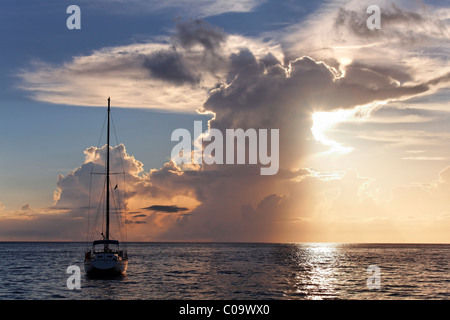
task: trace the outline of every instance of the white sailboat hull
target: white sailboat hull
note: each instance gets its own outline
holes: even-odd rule
[[[120,260],[109,258],[95,258],[84,261],[85,272],[88,274],[120,274],[124,275],[126,273],[128,264],[128,260]]]

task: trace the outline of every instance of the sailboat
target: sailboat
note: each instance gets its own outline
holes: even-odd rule
[[[92,243],[92,247],[86,250],[84,262],[85,272],[90,275],[123,275],[126,273],[128,265],[128,258],[127,251],[122,248],[118,240],[111,239],[110,228],[110,174],[110,109],[110,98],[108,98],[107,121],[107,135],[106,158],[106,184],[106,194],[105,213],[106,219],[105,226],[106,232],[101,234],[102,239],[94,240]]]

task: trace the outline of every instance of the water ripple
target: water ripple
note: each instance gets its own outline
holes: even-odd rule
[[[85,243],[0,243],[3,273],[0,279],[0,299],[259,299],[450,299],[450,245],[388,245],[366,244],[263,244],[225,243],[129,243],[130,262],[127,276],[113,279],[93,279],[81,274],[81,290],[69,290],[65,284],[69,275],[65,272],[69,265],[79,265],[83,271],[82,255]],[[370,264],[380,267],[381,289],[369,290],[366,282],[368,278],[367,268]]]

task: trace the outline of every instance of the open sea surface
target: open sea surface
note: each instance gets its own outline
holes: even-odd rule
[[[281,244],[227,243],[128,243],[129,266],[126,276],[109,279],[93,279],[85,275],[83,265],[85,243],[29,242],[0,242],[0,299],[78,299],[82,300],[101,299],[180,299],[211,300],[234,299],[256,300],[271,299],[283,300],[306,299],[450,299],[450,244]],[[71,274],[65,273],[71,264],[81,267],[81,290],[68,290],[66,283]],[[379,266],[380,289],[369,289],[366,281],[372,282],[374,273],[368,273],[367,268],[372,265]]]

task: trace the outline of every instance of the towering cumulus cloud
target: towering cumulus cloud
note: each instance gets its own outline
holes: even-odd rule
[[[364,105],[369,110],[378,103],[408,99],[432,91],[441,81],[447,81],[448,70],[442,70],[442,75],[421,68],[422,61],[417,61],[419,67],[414,71],[403,68],[409,54],[404,52],[399,66],[394,58],[377,62],[373,53],[361,55],[361,59],[357,59],[353,50],[347,49],[348,61],[336,63],[338,56],[318,54],[322,60],[309,56],[293,57],[285,62],[270,52],[257,56],[250,47],[243,47],[227,56],[228,66],[226,76],[210,93],[200,112],[211,113],[215,116],[209,123],[210,127],[224,131],[229,128],[268,128],[280,128],[280,172],[274,177],[260,176],[252,166],[224,165],[207,165],[192,171],[180,171],[170,162],[160,171],[151,173],[149,181],[156,186],[161,184],[175,186],[164,190],[171,192],[193,195],[201,204],[189,214],[179,218],[163,237],[170,239],[195,239],[271,241],[282,238],[286,240],[296,241],[309,238],[313,232],[320,238],[334,224],[344,235],[353,223],[340,224],[339,219],[359,221],[360,235],[369,231],[370,219],[383,219],[392,209],[379,202],[372,187],[374,180],[360,176],[354,171],[327,174],[301,168],[308,164],[311,149],[317,148],[311,129],[313,122],[312,114],[318,112],[332,112],[337,110],[364,111]],[[364,51],[366,41],[347,17],[354,11],[342,8],[332,14],[332,26],[344,32],[357,34],[351,40],[358,42],[359,50]],[[388,13],[388,23],[399,29],[416,16],[393,6]],[[389,33],[377,35],[377,41],[395,42],[395,38],[405,45],[402,32]],[[388,219],[384,221],[385,230],[379,228],[376,222],[372,233],[381,236],[393,227],[394,221]],[[329,212],[336,209],[339,215],[330,217]],[[412,34],[419,34],[424,30],[420,28]],[[312,27],[311,32],[319,32]],[[444,200],[439,196],[439,204]],[[330,17],[327,10],[325,16]]]
[[[450,68],[442,63],[449,48],[438,44],[449,39],[445,20],[437,16],[431,20],[429,11],[414,13],[386,1],[381,32],[365,28],[366,11],[358,1],[326,3],[316,14],[305,21],[265,35],[259,39],[230,34],[201,20],[178,21],[175,34],[161,42],[102,49],[84,57],[76,57],[64,66],[37,65],[33,70],[24,71],[21,76],[37,100],[60,103],[75,99],[80,105],[94,105],[93,101],[103,101],[105,85],[117,88],[119,106],[165,108],[175,111],[188,110],[210,115],[209,128],[221,131],[224,137],[226,129],[279,129],[279,169],[276,175],[261,175],[257,165],[220,164],[181,166],[170,160],[158,169],[144,170],[143,164],[127,153],[123,144],[113,149],[124,158],[127,192],[117,191],[127,215],[117,215],[129,227],[132,240],[290,241],[347,241],[347,235],[359,236],[362,241],[371,241],[392,235],[401,221],[405,233],[417,231],[421,224],[404,224],[409,218],[399,208],[411,194],[429,199],[432,219],[417,207],[411,209],[417,219],[429,222],[430,231],[437,225],[449,225],[449,206],[443,192],[448,189],[448,167],[426,184],[394,188],[387,197],[370,174],[360,175],[357,170],[332,163],[334,155],[329,155],[329,170],[315,167],[323,164],[329,146],[318,141],[324,124],[343,122],[355,126],[380,109],[396,108],[396,103],[407,102],[434,93],[448,85]],[[86,149],[86,162],[68,175],[58,177],[54,208],[67,211],[51,216],[55,219],[85,220],[92,164],[102,169],[106,147]],[[363,141],[367,145],[383,137],[367,137],[358,126],[352,141]],[[321,124],[315,123],[315,114],[339,116]],[[97,75],[120,82],[120,88],[114,81],[92,85]],[[73,92],[86,92],[83,102],[68,91],[69,86]],[[436,55],[422,56],[419,52],[436,49]],[[120,171],[118,157],[113,157],[113,168]],[[126,101],[125,97],[135,96],[142,100]],[[367,156],[358,154],[363,164],[367,164]],[[398,108],[395,112],[402,113],[405,109]],[[202,144],[204,149],[213,141]],[[338,134],[346,134],[345,127]]]
[[[210,122],[210,127],[224,131],[228,128],[280,128],[280,173],[273,177],[259,176],[258,171],[251,167],[220,165],[205,166],[198,171],[178,173],[167,171],[164,180],[178,179],[182,180],[189,179],[191,183],[182,183],[193,190],[201,204],[190,216],[183,217],[167,235],[170,239],[175,235],[181,239],[196,237],[203,239],[236,240],[274,240],[280,233],[291,234],[302,229],[297,226],[315,209],[307,206],[312,199],[308,199],[307,182],[302,181],[312,173],[299,170],[304,163],[304,157],[308,150],[308,141],[313,141],[311,132],[313,112],[334,110],[340,108],[351,108],[357,105],[424,92],[427,88],[422,85],[402,86],[390,81],[379,74],[363,82],[364,74],[372,75],[371,70],[362,70],[353,77],[351,71],[344,77],[338,72],[323,62],[319,62],[309,57],[301,57],[291,62],[285,67],[270,55],[258,60],[248,49],[243,49],[237,54],[230,55],[231,65],[227,79],[231,79],[212,91],[201,112],[212,112],[216,116]],[[378,86],[370,85],[372,81],[377,81]]]

